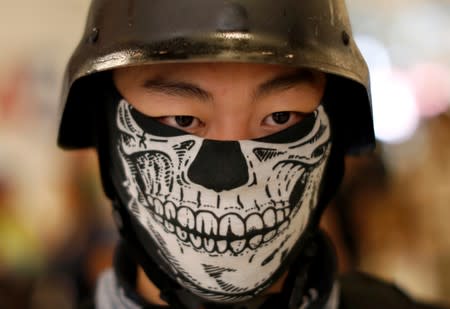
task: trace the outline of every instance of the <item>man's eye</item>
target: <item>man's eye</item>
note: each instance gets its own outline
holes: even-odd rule
[[[291,117],[291,113],[289,112],[276,112],[272,114],[271,117],[274,123],[279,124],[284,124],[288,122]]]
[[[275,112],[269,115],[265,118],[264,119],[262,123],[267,126],[278,126],[291,125],[300,120],[300,114],[295,112],[292,112],[284,111],[282,112]]]
[[[170,126],[181,129],[190,130],[194,130],[199,128],[203,126],[202,122],[197,118],[193,116],[179,115],[177,116],[171,116],[159,117],[158,120],[163,123]]]
[[[194,117],[192,116],[175,116],[175,121],[178,126],[185,128],[185,127],[189,127],[194,121]]]
[[[275,130],[281,130],[285,128],[289,127],[301,121],[308,114],[300,112],[295,112],[283,111],[281,112],[275,112],[267,116],[263,119],[262,124],[269,129],[271,128]]]

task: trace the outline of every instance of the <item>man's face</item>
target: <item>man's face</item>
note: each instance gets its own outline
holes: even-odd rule
[[[325,85],[325,76],[320,73],[273,65],[229,64],[164,64],[122,69],[114,72],[114,83],[124,99],[118,103],[115,121],[117,130],[113,170],[121,170],[116,183],[129,210],[137,219],[156,244],[160,256],[172,269],[172,275],[177,277],[183,285],[203,296],[222,301],[242,300],[261,291],[271,283],[272,278],[299,240],[317,203],[320,184],[331,146],[329,121],[324,109],[320,104]],[[169,125],[190,134],[163,135],[156,127],[166,130]],[[161,127],[155,120],[166,125]]]
[[[319,104],[325,88],[325,74],[317,72],[268,64],[206,63],[204,64],[160,64],[119,69],[114,72],[114,81],[119,91],[136,109],[145,114],[156,118],[162,122],[201,137],[218,140],[237,140],[258,138],[278,132],[298,122],[307,114],[315,110]]]

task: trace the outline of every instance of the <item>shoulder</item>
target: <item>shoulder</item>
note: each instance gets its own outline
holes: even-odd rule
[[[340,277],[339,281],[341,289],[340,302],[339,309],[348,309],[359,308],[374,309],[383,308],[388,309],[392,308],[399,309],[444,309],[444,307],[435,306],[417,303],[410,297],[395,285],[362,273],[352,273]]]

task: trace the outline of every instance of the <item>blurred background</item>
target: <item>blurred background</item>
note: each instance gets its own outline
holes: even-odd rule
[[[323,224],[335,240],[341,271],[361,270],[393,282],[419,300],[450,304],[450,136],[450,0],[347,0],[355,36],[371,69],[373,103],[378,149],[374,155],[348,158],[346,178],[340,192],[328,211]],[[0,308],[77,308],[79,300],[91,294],[97,274],[111,263],[112,249],[117,238],[111,219],[109,203],[104,199],[99,180],[95,156],[92,151],[69,153],[58,150],[55,143],[59,108],[58,102],[64,66],[81,36],[90,0],[0,0],[0,173]]]

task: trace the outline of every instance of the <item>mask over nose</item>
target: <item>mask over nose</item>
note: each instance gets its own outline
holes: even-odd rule
[[[243,301],[258,294],[272,284],[279,277],[281,269],[286,269],[288,257],[299,244],[318,201],[323,175],[331,150],[330,126],[328,117],[322,105],[299,123],[274,135],[254,140],[224,141],[208,140],[165,125],[139,112],[121,97],[112,107],[111,118],[111,172],[115,189],[121,201],[141,231],[139,238],[148,255],[160,263],[167,274],[190,291],[210,301],[227,302]]]

